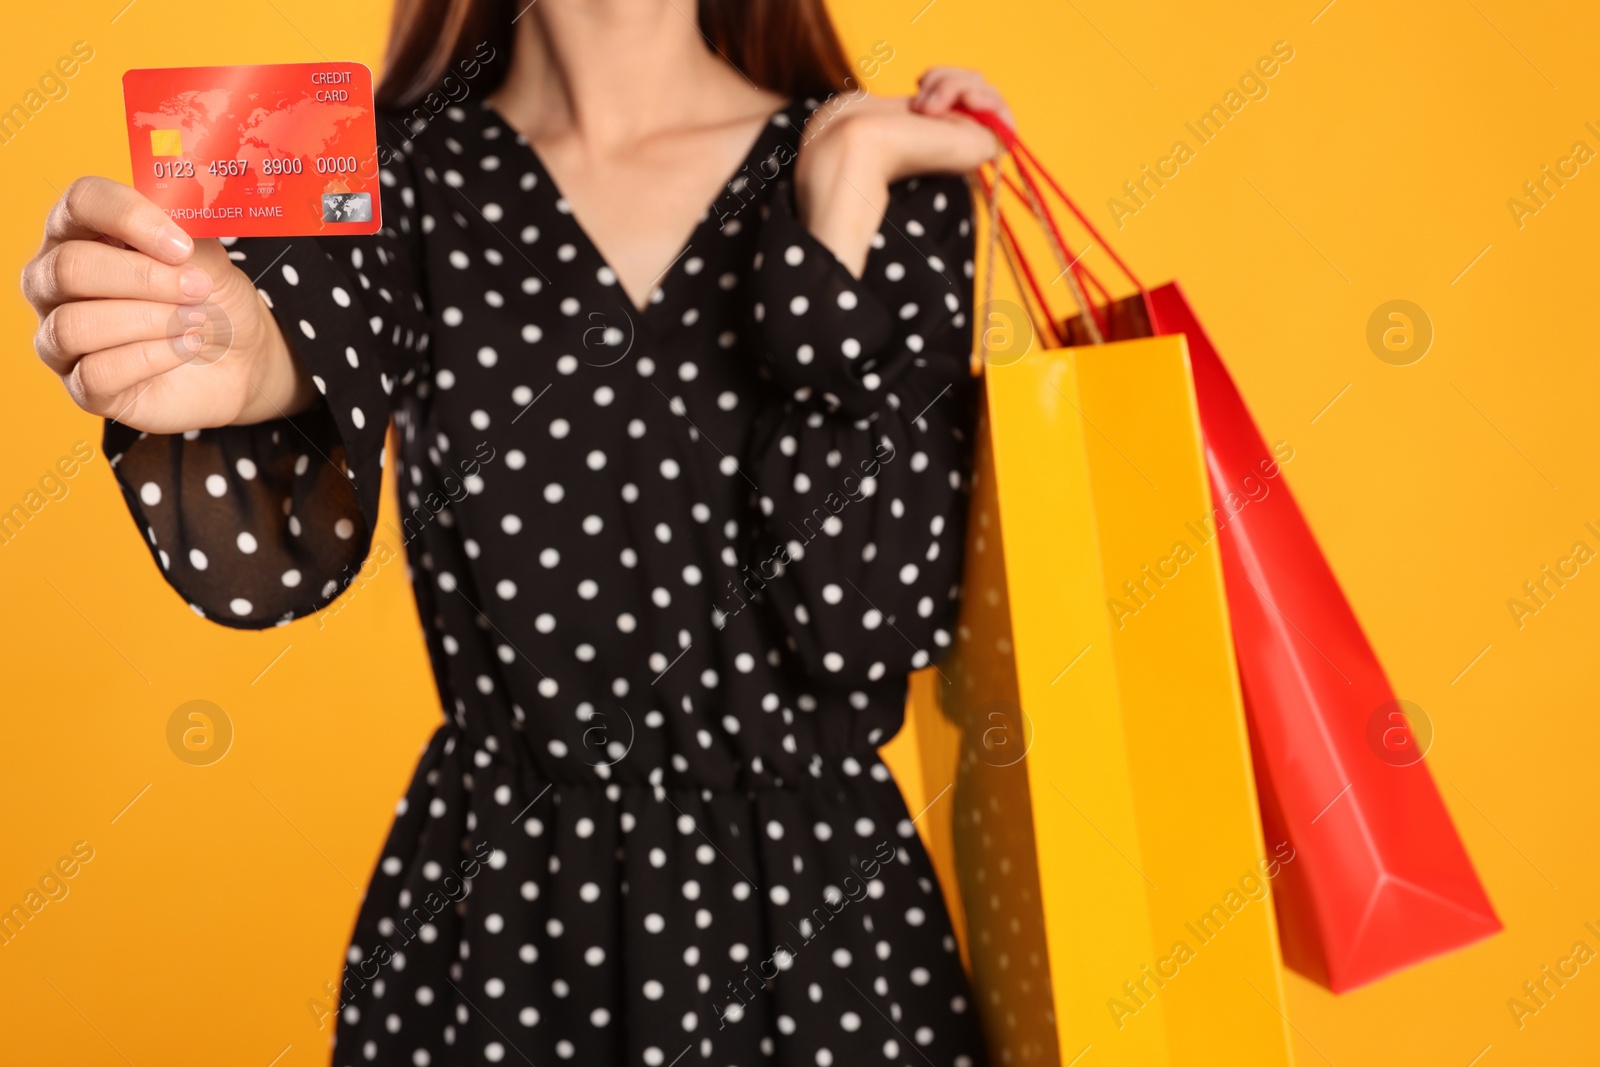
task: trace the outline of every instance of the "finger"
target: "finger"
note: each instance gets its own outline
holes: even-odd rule
[[[952,76],[957,76],[967,72],[965,68],[950,66],[935,66],[927,69],[918,79],[919,89],[927,88]]]
[[[944,125],[947,132],[946,159],[950,161],[940,165],[946,172],[959,173],[995,159],[1003,150],[1002,142],[990,129],[967,116],[954,113],[938,117],[929,116],[929,120]]]
[[[937,117],[947,114],[960,95],[960,87],[948,79],[937,83],[927,91],[917,109],[920,113],[933,117]]]
[[[87,397],[77,381],[75,367],[73,373],[63,377],[62,381],[69,394],[82,409],[91,414],[135,426],[148,432],[162,432],[159,428],[146,425],[138,416],[141,410],[149,407],[150,394],[159,392],[164,379],[158,376],[113,397]]]
[[[247,292],[253,291],[260,278],[246,274],[232,257],[233,253],[216,238],[195,239],[193,256],[182,266],[181,271],[194,270],[203,271],[207,276],[209,288],[206,298],[199,298],[203,301],[219,302],[227,300],[231,291],[242,284]],[[255,271],[259,276],[278,264],[274,261],[269,267]],[[240,260],[244,259],[245,253],[239,252]]]
[[[41,254],[64,241],[109,239],[120,242],[158,260],[171,264],[183,263],[193,251],[193,241],[159,206],[131,187],[102,177],[85,177],[74,181],[52,210],[47,220]]]
[[[207,273],[211,281],[213,292],[223,287],[225,278],[228,272],[237,268],[227,248],[217,238],[202,238],[194,240],[194,253],[183,267],[201,270]]]
[[[41,316],[64,302],[86,299],[145,299],[173,303],[188,303],[204,299],[214,289],[211,276],[197,267],[168,265],[133,249],[115,248],[95,241],[73,240],[59,244],[28,264],[23,273],[23,291]]]
[[[134,342],[84,356],[77,361],[62,381],[80,407],[94,415],[115,416],[137,392],[162,375],[196,360],[184,338],[163,338]]]
[[[947,113],[962,97],[966,92],[976,89],[984,85],[981,75],[968,71],[953,71],[948,76],[938,79],[926,90],[920,110],[925,114],[938,115]]]
[[[957,102],[974,111],[987,111],[999,114],[1010,126],[1011,122],[1011,114],[1001,94],[992,86],[984,81],[974,86],[963,88]]]
[[[935,67],[928,70],[918,79],[918,91],[913,100],[913,106],[920,109],[939,87],[946,84],[953,78],[959,76],[962,72],[959,68],[947,67]]]
[[[184,310],[195,313],[196,307],[143,300],[93,300],[65,303],[55,308],[42,320],[35,337],[35,348],[41,359],[58,374],[67,374],[76,360],[88,354],[143,340],[157,340],[182,335],[187,327],[181,315]]]

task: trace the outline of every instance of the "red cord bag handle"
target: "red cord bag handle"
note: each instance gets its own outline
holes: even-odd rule
[[[1093,344],[1104,342],[1108,331],[1110,295],[1104,284],[1081,262],[1083,255],[1068,259],[1066,238],[1040,187],[1041,180],[1091,236],[1093,246],[1101,248],[1147,303],[1149,294],[1142,282],[1016,133],[1015,129],[996,112],[957,105],[955,110],[986,126],[1000,142],[1006,154],[1011,155],[1020,183],[1001,172],[1002,157],[993,164],[995,178],[992,182],[980,173],[980,188],[990,207],[991,253],[1003,237],[1002,247],[1020,284],[1025,284],[1042,312],[1044,330],[1054,339],[1062,337],[1051,317],[1042,287],[998,204],[1002,188],[1007,188],[1025,202],[1043,230],[1060,270],[1057,280],[1064,277],[1083,316],[1083,324]],[[1093,300],[1086,290],[1093,287],[1100,300]]]

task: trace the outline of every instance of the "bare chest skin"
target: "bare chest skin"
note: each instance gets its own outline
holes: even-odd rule
[[[572,210],[572,215],[612,270],[635,307],[643,309],[656,282],[682,252],[694,228],[748,154],[751,144],[784,100],[775,94],[751,94],[749,111],[734,121],[655,134],[622,149],[599,152],[571,131],[530,140],[533,149]],[[524,130],[515,105],[496,99],[495,104],[513,127]]]

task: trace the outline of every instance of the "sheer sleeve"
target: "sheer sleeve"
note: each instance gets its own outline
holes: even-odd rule
[[[969,190],[960,177],[927,177],[897,184],[859,281],[796,219],[789,190],[780,188],[763,223],[752,307],[766,351],[763,372],[777,385],[781,397],[753,439],[749,462],[757,488],[757,536],[740,575],[740,600],[759,600],[779,619],[788,648],[817,680],[849,687],[876,682],[943,659],[957,608],[977,385],[970,373],[973,228]]]
[[[247,426],[229,426],[168,435],[142,433],[107,419],[103,444],[127,504],[166,580],[198,614],[229,626],[254,629],[280,624],[326,607],[350,582],[369,553],[377,516],[390,407],[422,367],[430,335],[419,244],[424,221],[418,218],[408,143],[380,171],[382,230],[368,236],[247,238],[226,242],[232,261],[249,276],[289,342],[312,374],[319,401],[304,413]]]

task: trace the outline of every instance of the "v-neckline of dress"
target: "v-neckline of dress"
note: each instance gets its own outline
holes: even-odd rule
[[[489,122],[511,136],[524,151],[540,182],[546,183],[557,202],[566,205],[565,215],[569,218],[588,254],[604,270],[611,273],[628,313],[648,321],[657,316],[666,303],[664,280],[685,258],[711,220],[718,202],[767,148],[767,142],[780,117],[788,117],[798,101],[790,99],[769,114],[752,139],[748,148],[718,187],[715,195],[707,204],[673,257],[652,282],[644,307],[639,307],[621,284],[619,276],[582,221],[532,142],[522,133],[488,100],[482,101],[481,108]]]

